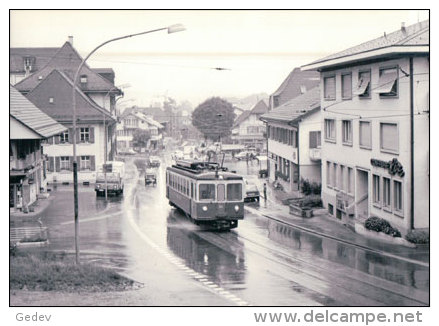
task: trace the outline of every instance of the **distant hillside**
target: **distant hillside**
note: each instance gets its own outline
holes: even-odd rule
[[[250,110],[261,100],[265,100],[268,105],[268,103],[269,95],[265,93],[260,93],[256,94],[253,94],[241,99],[232,97],[230,98],[224,98],[229,102],[233,104],[233,105],[246,111],[246,110]]]

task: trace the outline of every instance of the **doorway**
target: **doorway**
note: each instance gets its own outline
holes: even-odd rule
[[[355,199],[355,203],[356,219],[362,221],[366,220],[369,216],[369,172],[366,170],[358,169],[357,167],[356,184]]]

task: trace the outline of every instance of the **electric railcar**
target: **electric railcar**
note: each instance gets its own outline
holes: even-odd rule
[[[244,219],[244,181],[242,176],[229,172],[225,169],[219,167],[217,163],[182,161],[177,161],[175,165],[167,168],[166,173],[166,195],[171,206],[177,207],[193,220],[195,224],[204,226],[220,230],[226,230],[238,227],[238,220]]]

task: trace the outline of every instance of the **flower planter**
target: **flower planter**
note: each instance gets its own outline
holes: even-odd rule
[[[301,207],[297,205],[293,204],[290,204],[289,207],[289,213],[293,215],[299,216],[305,218],[309,218],[313,217],[313,209],[308,207]]]

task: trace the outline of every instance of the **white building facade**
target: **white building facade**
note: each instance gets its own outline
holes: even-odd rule
[[[388,35],[388,40],[398,40],[399,47],[392,43],[387,47],[381,46],[386,40],[381,38],[305,66],[304,69],[318,69],[321,74],[321,98],[323,129],[321,153],[322,163],[322,200],[329,213],[350,226],[361,223],[370,216],[377,216],[385,219],[404,234],[413,229],[425,229],[429,227],[429,68],[428,23],[423,22]]]

